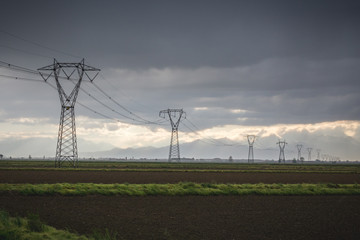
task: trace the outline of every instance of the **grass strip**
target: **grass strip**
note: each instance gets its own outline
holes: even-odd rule
[[[172,196],[198,195],[200,196],[225,195],[360,195],[360,185],[356,184],[334,184],[330,183],[326,184],[265,184],[261,183],[257,184],[223,184],[205,183],[182,182],[175,184],[105,184],[83,183],[70,184],[68,183],[46,184],[0,184],[0,193],[17,193],[23,195],[62,195],[69,196],[100,195],[146,196],[157,195]]]
[[[30,240],[47,239],[51,240],[60,239],[79,240],[83,240],[93,239],[95,238],[88,238],[84,236],[77,235],[64,230],[58,230],[41,222],[37,215],[32,215],[27,218],[17,217],[11,217],[7,212],[0,210],[0,239],[13,240]]]
[[[8,212],[0,209],[0,239],[9,240],[38,240],[42,239],[53,240],[60,240],[64,239],[73,240],[116,240],[118,234],[111,232],[107,229],[100,231],[95,229],[92,234],[86,236],[73,233],[66,230],[59,230],[46,224],[41,221],[39,215],[35,214],[30,214],[26,217],[20,217],[18,216],[14,217],[10,216]]]
[[[162,162],[114,162],[96,161],[92,162],[84,161],[79,161],[79,168],[74,169],[76,170],[82,169],[86,170],[93,169],[97,170],[101,169],[112,170],[123,170],[123,169],[132,171],[137,169],[153,170],[157,171],[164,170],[182,170],[186,171],[191,170],[229,170],[252,171],[262,171],[301,172],[305,171],[306,172],[310,171],[319,172],[339,172],[360,173],[360,164],[284,164],[277,164],[265,163],[257,164],[235,163],[180,163],[174,162],[170,163]],[[54,161],[30,161],[8,160],[0,160],[0,169],[7,169],[9,168],[20,169],[24,168],[29,169],[35,168],[42,169],[54,169]],[[72,169],[74,168],[68,168],[64,167],[64,169]]]

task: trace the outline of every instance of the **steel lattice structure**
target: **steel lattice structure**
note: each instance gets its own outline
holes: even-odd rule
[[[317,160],[320,160],[320,154],[321,156],[320,152],[321,154],[321,149],[316,149],[317,155]]]
[[[298,152],[298,160],[297,158],[298,161],[302,160],[301,156],[301,152],[303,145],[301,144],[297,144],[299,145],[296,145]]]
[[[280,150],[279,159],[279,163],[283,162],[284,164],[285,162],[285,155],[284,151],[286,144],[287,144],[285,140],[284,141],[280,141],[280,139],[277,143],[279,146]]]
[[[312,160],[311,156],[312,150],[312,148],[307,148],[308,154],[308,161],[311,161]]]
[[[169,161],[170,162],[173,160],[180,161],[180,152],[178,136],[178,130],[179,124],[182,118],[186,118],[186,112],[183,111],[183,109],[166,109],[168,110],[163,110],[159,112],[159,116],[163,118],[167,118],[165,117],[168,116],[171,124],[172,130],[170,145],[168,162]]]
[[[61,167],[65,163],[72,167],[78,167],[78,156],[75,121],[75,105],[82,80],[85,77],[92,82],[95,78],[100,70],[96,68],[85,65],[84,59],[78,63],[62,63],[58,62],[54,58],[54,63],[50,65],[37,69],[46,82],[51,76],[54,76],[60,100],[61,106],[61,111],[57,145],[55,160],[55,167]],[[63,86],[60,82],[59,79],[70,81],[74,83],[75,87],[71,90],[69,94],[65,91]],[[93,77],[89,77],[88,71],[96,72]],[[51,73],[45,73],[49,71]]]
[[[247,135],[247,138],[249,146],[248,159],[248,163],[254,163],[254,158],[253,147],[256,137],[255,135]]]

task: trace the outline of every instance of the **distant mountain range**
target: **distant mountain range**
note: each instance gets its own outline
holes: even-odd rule
[[[288,142],[285,149],[285,156],[289,161],[297,156],[296,144],[303,144],[303,148],[301,154],[307,161],[308,157],[307,147],[313,147],[311,159],[314,160],[318,157],[316,149],[321,149],[321,154],[328,154],[341,157],[341,160],[359,160],[359,141],[348,136],[329,136],[327,132],[311,133],[305,131],[299,132],[293,131],[283,136]],[[246,141],[238,142],[224,138],[222,139],[207,139],[197,140],[193,142],[180,144],[180,154],[181,158],[210,159],[220,158],[221,159],[229,159],[230,156],[236,160],[248,158],[248,145]],[[97,143],[78,138],[79,158],[118,158],[138,159],[142,158],[151,159],[167,159],[169,152],[169,146],[159,147],[121,148],[117,148],[110,143]],[[55,156],[56,144],[57,138],[26,138],[22,139],[10,138],[0,140],[0,154],[4,155],[4,158],[15,157],[20,157],[47,158]],[[277,160],[279,157],[279,148],[276,144],[279,138],[273,134],[268,136],[261,136],[255,141],[254,148],[254,158],[264,160]],[[302,138],[302,142],[297,140]],[[225,144],[215,144],[220,142]]]
[[[248,146],[232,142],[228,141],[230,140],[222,141],[228,143],[225,145],[217,145],[208,143],[197,139],[196,141],[188,143],[180,144],[180,152],[181,158],[208,159],[220,158],[221,159],[228,159],[231,155],[233,159],[247,159],[248,155]],[[114,148],[107,151],[85,152],[80,154],[81,157],[92,158],[125,158],[129,159],[133,158],[138,159],[144,158],[149,159],[167,159],[169,154],[169,146],[156,148],[157,147],[124,148],[126,149],[118,148]],[[276,148],[272,149],[258,149],[254,148],[254,155],[256,159],[278,159],[278,151]]]

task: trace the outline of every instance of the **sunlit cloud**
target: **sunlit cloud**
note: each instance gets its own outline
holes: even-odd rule
[[[210,109],[207,107],[195,107],[194,110],[197,111],[205,111]]]
[[[50,119],[48,118],[35,118],[25,117],[21,117],[19,118],[15,118],[7,119],[6,121],[12,124],[16,124],[31,125],[41,124],[48,123]]]
[[[242,109],[230,109],[230,112],[236,114],[242,113],[246,113],[250,111]]]
[[[253,135],[257,135],[259,137],[264,137],[275,136],[281,138],[288,133],[292,132],[299,133],[306,131],[310,133],[322,132],[322,134],[327,134],[330,136],[337,136],[339,131],[343,132],[347,136],[351,137],[355,137],[360,128],[360,121],[336,121],[334,122],[327,122],[312,124],[283,124],[268,126],[256,126],[234,125],[228,125],[216,127],[211,128],[200,131],[195,135],[188,135],[193,137],[194,139],[198,139],[202,137],[209,137],[217,139],[226,138],[236,141],[243,142],[245,136],[249,134]],[[300,137],[298,141],[301,141]]]

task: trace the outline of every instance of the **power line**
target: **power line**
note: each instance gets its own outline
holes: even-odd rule
[[[91,94],[82,88],[80,88],[80,90],[90,97],[97,102],[106,108],[110,110],[115,113],[119,114],[121,116],[130,120],[136,121],[138,122],[142,122],[138,120],[127,116],[115,110],[104,103],[102,102]]]
[[[34,70],[19,66],[5,62],[4,61],[0,61],[0,67],[7,68],[14,71],[18,71],[32,74],[37,75],[39,75],[39,72]]]
[[[198,127],[187,118],[185,119],[195,128],[199,130],[195,130],[190,127],[183,122],[185,121],[182,121],[183,125],[192,132],[201,137],[204,139],[205,139],[209,142],[205,142],[205,143],[210,144],[217,146],[241,146],[238,144],[228,144],[221,141],[220,140],[209,137],[206,137],[202,135],[199,133],[200,129],[199,127]]]
[[[242,146],[239,144],[231,144],[225,143],[222,141],[214,138],[208,137],[206,137],[206,138],[223,146]],[[202,130],[198,127],[191,121],[187,118],[186,119],[193,127],[197,129],[197,131],[201,131]]]
[[[0,30],[0,32],[4,33],[12,37],[37,46],[51,51],[76,58],[82,59],[84,57],[82,57],[65,52],[60,50],[48,47],[42,44],[40,44],[36,42],[26,39],[22,37],[6,31],[2,30]]]
[[[91,94],[83,88],[81,86],[80,90],[97,102],[106,108],[110,110],[115,113],[116,113],[125,118],[142,124],[138,124],[140,125],[153,124],[162,125],[162,123],[158,122],[152,122],[145,119],[141,118],[141,120],[125,115],[109,106],[101,101],[97,98]],[[104,92],[102,93],[107,95],[106,96],[110,99],[112,99],[109,95]],[[132,114],[132,115],[137,116],[136,114]],[[125,106],[124,108],[126,109]]]
[[[137,122],[145,124],[153,124],[162,125],[163,122],[157,122],[149,121],[132,112],[117,102],[110,96],[98,86],[95,83],[94,86],[102,93],[115,103],[124,110],[134,116],[142,120],[140,120],[127,116],[121,113],[110,107],[88,92],[83,88],[82,87],[79,89],[91,98],[106,108],[114,112],[127,119]],[[11,70],[16,71],[32,74],[39,76],[39,72],[31,69],[12,64],[2,61],[0,61],[0,67],[2,67],[7,68]],[[6,75],[2,76],[5,77],[21,80],[38,81],[44,82],[43,81],[39,79],[39,80],[27,78],[10,76]],[[74,79],[69,78],[62,76],[57,77],[59,78],[69,80],[74,84]],[[102,116],[106,116],[106,118],[112,119],[113,118],[109,117],[104,114],[99,114]],[[48,77],[52,74],[45,74],[43,73],[44,76]],[[97,112],[98,114],[97,110],[92,112]]]
[[[0,74],[0,77],[2,77],[18,80],[32,81],[37,82],[43,82],[43,81],[39,79],[35,79],[20,77],[6,75]]]
[[[139,119],[145,123],[152,124],[159,124],[158,122],[150,121],[134,113],[119,103],[115,100],[108,94],[97,85],[96,83],[92,82],[92,83],[95,87],[98,90],[104,95],[111,101],[121,108],[122,109],[131,115]]]
[[[110,100],[118,106],[129,114],[141,120],[141,121],[126,116],[112,109],[109,109],[117,113],[124,117],[132,120],[141,122],[142,120],[144,123],[153,124],[157,124],[161,125],[161,122],[157,121],[151,121],[146,119],[131,111],[116,101],[112,98],[104,91],[98,86],[94,84],[95,87]],[[0,32],[4,33],[10,36],[32,44],[37,46],[43,48],[56,52],[73,57],[78,58],[83,58],[57,49],[51,48],[33,41],[3,30],[0,30]],[[40,56],[42,57],[51,58],[51,57],[18,49],[6,46],[2,46],[4,47],[34,55]],[[39,74],[38,72],[27,69],[28,70],[17,68],[16,67],[16,66],[8,64],[8,67],[15,70],[21,70],[30,73]],[[88,94],[91,97],[102,105],[107,108],[110,108],[98,100]]]
[[[132,118],[124,115],[107,106],[107,105],[103,103],[99,100],[87,93],[89,96],[102,105],[107,108],[114,112],[115,112],[124,117],[128,119],[149,124],[153,124],[162,125],[163,122],[157,121],[151,121],[146,119],[131,111],[115,100],[111,97],[103,90],[97,85],[93,83],[96,88],[110,100],[114,103],[119,107],[129,114],[135,117],[136,118]],[[33,41],[26,39],[22,37],[6,31],[0,30],[0,32],[4,33],[10,36],[32,44],[46,49],[66,55],[78,58],[82,58],[82,57],[71,54],[52,48],[43,45]],[[22,71],[38,75],[39,73],[35,71],[23,68],[22,68],[3,62],[5,66],[13,70],[18,71]],[[31,54],[36,55],[43,57],[51,58],[51,57],[38,54],[30,52],[28,52],[10,47],[7,48],[9,48]],[[81,91],[84,91],[83,87]],[[72,79],[73,81],[76,79]],[[45,74],[42,75],[46,76]],[[61,78],[60,75],[59,78]],[[3,46],[6,47],[8,46]],[[141,120],[136,120],[139,119]]]
[[[99,73],[100,77],[111,87],[111,89],[117,90],[116,91],[121,93],[121,95],[122,95],[126,98],[135,103],[143,107],[149,108],[147,107],[149,106],[146,106],[135,100],[126,94],[123,90],[118,88],[118,87],[113,84],[100,73],[100,75]],[[157,110],[153,109],[155,113],[156,111],[157,113]]]
[[[39,54],[24,50],[8,46],[1,44],[0,47],[9,49],[15,51],[21,52],[27,54],[36,56],[45,58],[52,59],[51,57]]]
[[[182,121],[181,122],[184,126],[186,128],[192,132],[193,133],[203,138],[201,139],[197,139],[200,141],[206,144],[209,144],[217,146],[224,146],[222,145],[221,145],[216,142],[215,142],[210,138],[205,137],[203,136],[195,130],[190,127],[186,124],[184,123],[186,122]]]
[[[78,104],[89,111],[94,113],[95,114],[105,118],[111,120],[121,123],[125,123],[135,125],[142,125],[144,124],[133,123],[129,123],[122,120],[120,121],[119,119],[111,117],[107,115],[93,109],[84,104],[79,101],[77,101],[77,105]],[[55,90],[57,91],[57,88],[55,86],[48,82],[46,82],[47,84]]]
[[[87,110],[96,114],[107,119],[113,120],[117,122],[130,124],[137,125],[143,125],[145,124],[133,123],[134,122],[130,123],[116,118],[111,117],[93,109],[82,103],[78,101],[77,103]],[[57,91],[57,88],[49,82],[44,82],[43,80],[37,79],[26,78],[22,77],[12,76],[0,74],[0,77],[13,79],[16,80],[28,81],[45,83],[55,90]],[[126,115],[125,117],[127,117]]]

